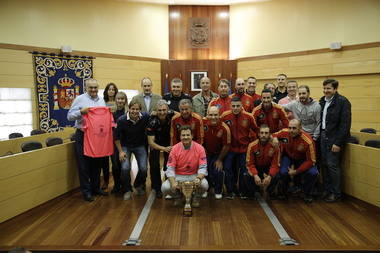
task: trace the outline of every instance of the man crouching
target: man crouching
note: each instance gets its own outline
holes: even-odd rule
[[[201,195],[208,190],[208,183],[205,177],[207,174],[207,162],[205,150],[201,145],[192,140],[192,131],[190,126],[184,125],[179,128],[180,138],[181,142],[173,146],[168,159],[166,174],[168,178],[162,185],[161,189],[164,195],[170,194],[175,200],[174,204],[179,205],[182,200],[181,189],[180,185],[184,182],[193,182],[195,193],[192,200],[192,207],[198,207]]]

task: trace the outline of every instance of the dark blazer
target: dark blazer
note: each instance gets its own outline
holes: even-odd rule
[[[326,126],[325,133],[328,139],[328,143],[334,144],[340,147],[342,147],[350,136],[351,122],[351,104],[347,98],[337,93],[336,93],[333,98],[331,103],[327,110],[326,121]],[[324,96],[319,100],[321,107],[321,118],[323,115],[323,113],[326,102]],[[322,122],[321,125],[322,128]]]

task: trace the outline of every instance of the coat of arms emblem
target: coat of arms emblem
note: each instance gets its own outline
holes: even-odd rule
[[[209,43],[210,22],[210,18],[189,18],[189,36],[190,47],[195,48],[204,48],[208,47]]]
[[[79,94],[79,87],[78,85],[74,85],[75,83],[74,79],[70,78],[65,75],[65,77],[59,78],[58,81],[58,87],[54,85],[53,89],[54,95],[54,110],[65,109],[70,109],[71,105],[73,101]]]

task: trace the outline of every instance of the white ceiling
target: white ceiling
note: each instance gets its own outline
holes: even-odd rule
[[[154,3],[158,4],[173,5],[230,5],[242,3],[253,2],[262,2],[271,1],[269,0],[123,0],[121,1],[137,2]]]

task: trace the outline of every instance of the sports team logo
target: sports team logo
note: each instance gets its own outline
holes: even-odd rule
[[[277,119],[279,116],[276,110],[275,109],[272,113],[272,117],[275,119]]]
[[[223,135],[223,131],[221,128],[217,133],[216,137],[217,136],[219,138],[221,138]]]
[[[247,127],[248,125],[248,120],[247,119],[243,119],[241,123],[241,124],[243,127]]]

